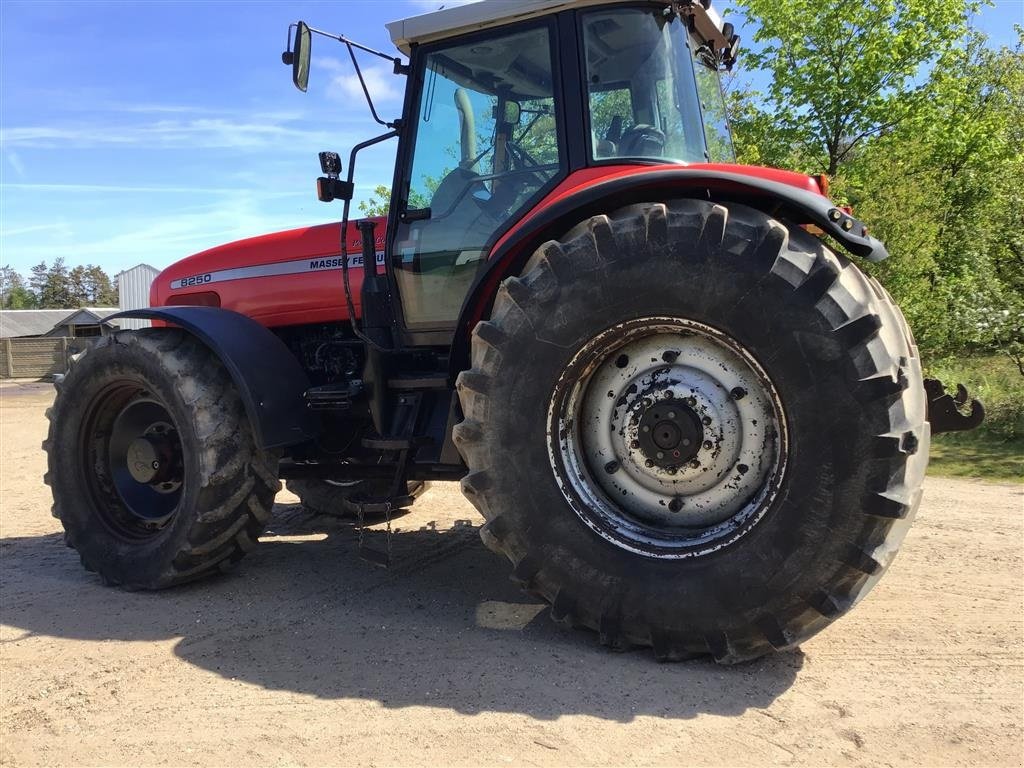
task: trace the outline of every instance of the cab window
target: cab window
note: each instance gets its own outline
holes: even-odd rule
[[[464,299],[496,235],[561,171],[560,128],[557,121],[549,27],[545,26],[439,49],[424,57],[422,86],[405,208],[416,221],[400,225],[394,248],[395,271],[406,324],[411,330],[454,325]]]

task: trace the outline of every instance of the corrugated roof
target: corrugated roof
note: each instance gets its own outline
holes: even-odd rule
[[[107,317],[120,311],[119,308],[103,308],[90,307],[71,311],[68,316],[56,323],[55,326],[62,325],[81,325],[98,324]]]
[[[148,270],[155,275],[162,271],[146,263],[141,263],[120,272],[115,275],[115,279],[118,278],[127,273],[142,269]]]
[[[41,336],[61,325],[66,324],[74,316],[84,313],[81,318],[75,320],[75,324],[94,324],[119,311],[119,308],[83,308],[78,309],[14,310],[0,310],[0,338],[11,338],[25,336]]]

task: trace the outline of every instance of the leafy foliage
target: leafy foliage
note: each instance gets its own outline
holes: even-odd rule
[[[757,30],[754,38],[763,47],[745,55],[749,66],[769,71],[773,82],[764,98],[766,109],[736,116],[750,121],[745,130],[766,129],[765,137],[776,147],[765,147],[769,156],[781,150],[795,153],[801,160],[800,171],[836,173],[844,160],[866,140],[903,122],[925,98],[925,91],[913,84],[920,69],[937,61],[964,33],[968,15],[980,5],[974,0],[935,3],[931,0],[847,0],[824,4],[814,0],[737,0],[737,7]]]
[[[119,301],[117,286],[100,266],[94,265],[76,266],[69,270],[61,257],[48,266],[45,261],[32,267],[30,276],[27,282],[18,272],[9,266],[0,267],[0,307],[5,309],[64,308],[69,309],[92,306],[117,306]]]
[[[782,3],[765,0],[737,0],[765,48],[746,57],[746,64],[765,69],[774,80],[767,94],[755,93],[736,75],[727,85],[737,149],[743,162],[831,174],[833,197],[849,205],[888,246],[892,259],[871,268],[904,309],[926,360],[987,351],[1005,352],[1024,376],[1024,115],[1024,35],[1014,48],[994,49],[965,22],[979,4],[971,0],[941,4],[912,0],[876,0],[822,5],[804,0]]]

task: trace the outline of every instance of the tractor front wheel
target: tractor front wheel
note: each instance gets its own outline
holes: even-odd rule
[[[161,589],[230,568],[253,547],[270,516],[277,489],[277,456],[259,448],[233,380],[219,360],[195,338],[178,329],[148,329],[109,336],[75,358],[66,377],[58,382],[55,403],[47,413],[50,432],[43,446],[49,456],[46,480],[53,492],[53,514],[63,523],[66,543],[78,551],[83,565],[109,583],[133,589]]]
[[[539,249],[520,276],[505,280],[490,317],[473,331],[472,369],[460,375],[457,385],[465,417],[454,438],[470,470],[462,489],[488,520],[481,533],[486,545],[508,557],[523,587],[549,601],[555,619],[599,631],[601,641],[613,647],[650,646],[664,660],[707,654],[726,664],[795,646],[839,617],[867,593],[892,560],[918,505],[929,443],[920,361],[901,314],[879,285],[806,233],[744,206],[683,200],[634,206],[591,219]]]

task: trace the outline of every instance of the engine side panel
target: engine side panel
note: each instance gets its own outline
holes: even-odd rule
[[[270,234],[229,243],[188,257],[168,267],[157,278],[151,287],[150,304],[154,307],[185,304],[215,306],[241,313],[269,328],[302,324],[340,322],[348,318],[342,281],[340,223],[332,223]],[[361,237],[353,221],[349,225],[346,237],[350,280],[357,317],[360,313],[360,298],[363,279],[363,259],[361,253]],[[377,263],[383,265],[386,219],[375,218]]]

